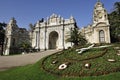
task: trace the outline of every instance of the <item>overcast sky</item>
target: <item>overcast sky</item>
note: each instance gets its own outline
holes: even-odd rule
[[[92,17],[94,6],[97,1],[98,0],[0,0],[0,18],[0,22],[4,22],[8,23],[11,18],[14,17],[17,21],[18,26],[21,27],[28,28],[30,23],[36,23],[39,19],[43,18],[47,19],[46,18],[50,16],[54,13],[59,15],[65,19],[68,19],[71,15],[76,19],[78,27],[82,27],[92,23]],[[108,13],[112,11],[113,9],[113,5],[114,3],[120,1],[118,0],[101,0],[101,1],[104,5],[104,6],[108,12]]]

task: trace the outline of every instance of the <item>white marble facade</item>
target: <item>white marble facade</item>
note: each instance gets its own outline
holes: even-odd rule
[[[66,40],[70,35],[72,27],[73,28],[77,27],[75,19],[71,16],[69,19],[65,19],[62,17],[56,14],[53,14],[45,20],[39,21],[35,24],[34,29],[30,32],[29,33],[24,29],[21,30],[25,33],[21,33],[21,31],[18,27],[14,18],[10,20],[10,21],[7,26],[6,31],[6,37],[5,42],[4,55],[10,55],[8,54],[12,51],[10,49],[17,46],[18,45],[13,45],[24,40],[28,40],[29,37],[31,38],[29,39],[32,45],[32,48],[39,50],[56,49],[66,49],[73,46],[73,43],[69,42],[66,42]],[[92,24],[87,26],[88,27],[83,27],[83,28],[79,30],[85,37],[88,41],[88,43],[111,43],[110,38],[109,22],[107,12],[104,7],[102,3],[99,1],[98,0],[94,7],[93,16],[93,22]],[[30,36],[29,35],[30,33]]]
[[[93,23],[92,24],[87,26],[88,27],[84,27],[79,31],[81,31],[88,41],[90,43],[111,43],[110,37],[110,33],[109,26],[110,26],[108,18],[107,12],[104,7],[102,3],[99,1],[95,4],[94,8],[93,17]]]
[[[68,19],[63,19],[62,17],[55,14],[53,14],[45,21],[46,20],[42,21],[44,22],[38,21],[36,24],[34,31],[33,31],[31,36],[32,40],[32,47],[36,49],[44,50],[49,49],[65,49],[72,46],[73,45],[69,42],[66,42],[66,38],[70,35],[70,32],[71,28],[77,27],[75,26],[76,24],[75,20],[72,16]]]
[[[65,41],[67,37],[67,35],[70,35],[70,29],[76,27],[75,25],[76,25],[75,19],[72,17],[69,18],[71,19],[64,19],[61,17],[55,14],[51,15],[49,18],[48,17],[46,21],[42,22],[40,22],[38,21],[35,27],[35,29],[32,36],[33,36],[32,39],[32,46],[37,49],[62,49],[66,48],[65,49],[72,46],[72,44],[68,42],[65,42]],[[99,1],[95,4],[93,14],[93,22],[92,24],[87,26],[88,27],[84,27],[81,29],[80,30],[85,37],[87,39],[88,43],[111,43],[110,38],[109,22],[107,12],[104,7],[102,3]]]
[[[8,55],[14,53],[19,53],[20,52],[19,49],[19,44],[24,41],[29,41],[29,32],[24,28],[19,28],[17,24],[17,21],[13,18],[12,18],[9,23],[8,23],[6,27],[5,34],[4,48],[3,55]]]

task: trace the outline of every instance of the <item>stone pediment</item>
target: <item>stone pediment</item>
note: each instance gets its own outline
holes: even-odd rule
[[[53,13],[49,18],[48,21],[49,25],[58,25],[62,22],[62,18],[56,14]]]
[[[97,27],[103,27],[108,25],[104,22],[99,22],[101,23],[97,23],[96,26]]]

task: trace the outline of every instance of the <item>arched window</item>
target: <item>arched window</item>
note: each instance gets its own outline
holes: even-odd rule
[[[100,43],[104,43],[105,41],[105,35],[103,30],[99,31],[99,37]]]

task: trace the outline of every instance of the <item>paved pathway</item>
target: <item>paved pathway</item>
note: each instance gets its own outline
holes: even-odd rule
[[[52,54],[56,52],[58,52],[58,50],[49,50],[45,51],[36,53],[33,53],[21,55],[7,56],[0,56],[0,71],[8,69],[14,67],[19,66],[23,66],[28,64],[32,64],[36,62],[42,58],[48,55]]]

